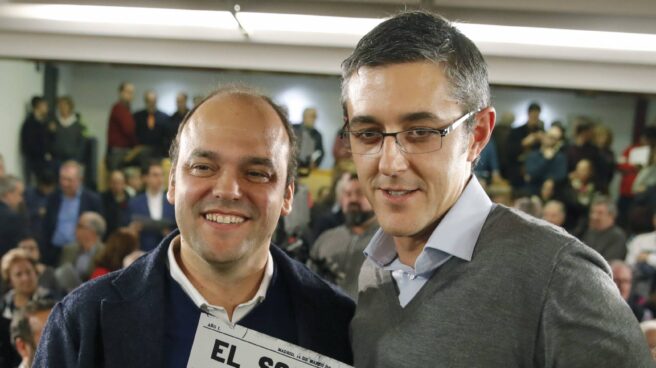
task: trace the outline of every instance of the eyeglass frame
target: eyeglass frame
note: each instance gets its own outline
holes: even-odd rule
[[[441,144],[439,149],[418,153],[413,153],[406,151],[405,147],[398,141],[398,134],[403,133],[419,129],[417,128],[413,128],[395,132],[372,132],[380,135],[381,139],[379,147],[375,152],[369,153],[352,153],[350,140],[348,144],[350,154],[365,155],[375,155],[381,152],[386,137],[390,136],[393,137],[395,142],[401,151],[408,154],[420,154],[434,152],[441,149]],[[442,139],[456,129],[471,117],[482,110],[474,110],[476,111],[471,111],[463,115],[450,124],[442,128],[421,128],[421,130],[426,131],[436,132],[440,135],[440,139]],[[348,130],[344,129],[350,124],[346,120],[341,134],[342,139],[350,139],[350,134],[359,131]]]

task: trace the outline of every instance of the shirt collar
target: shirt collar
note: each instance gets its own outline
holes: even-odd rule
[[[451,207],[432,233],[418,259],[429,249],[446,253],[470,262],[480,232],[493,204],[481,186],[476,177],[472,176],[456,203]],[[376,233],[365,250],[365,255],[381,268],[390,264],[397,258],[397,254],[393,237],[383,232],[382,227]]]
[[[171,242],[167,252],[168,262],[171,277],[176,281],[199,309],[205,310],[208,308],[219,309],[223,310],[223,307],[211,305],[207,301],[193,285],[181,269],[177,262],[175,255],[179,251],[181,244],[180,235],[177,235]],[[268,289],[273,276],[274,266],[272,256],[269,250],[264,276],[257,291],[252,299],[240,305],[241,306],[256,304],[262,302],[265,298]],[[233,315],[233,323],[238,322]]]

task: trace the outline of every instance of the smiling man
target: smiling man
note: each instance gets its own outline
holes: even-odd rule
[[[193,354],[205,341],[199,341],[200,320],[210,315],[231,330],[239,325],[348,363],[352,361],[348,338],[348,325],[354,310],[353,302],[269,243],[279,218],[290,212],[294,190],[293,179],[295,171],[294,136],[283,111],[268,98],[249,90],[231,88],[213,93],[191,111],[182,123],[171,149],[172,164],[167,199],[174,205],[179,232],[175,231],[163,240],[158,247],[126,269],[82,286],[57,305],[47,326],[36,357],[37,367],[185,367],[198,357]],[[221,361],[220,353],[231,351],[227,362],[232,362],[234,350],[220,344],[215,346],[212,359]]]
[[[381,227],[365,250],[367,260],[361,271],[357,311],[351,325],[355,367],[652,367],[648,349],[633,316],[617,292],[604,259],[564,231],[490,201],[472,173],[472,167],[491,136],[496,114],[491,105],[485,61],[476,46],[442,17],[422,12],[406,12],[383,22],[363,38],[342,65],[345,142],[353,154],[358,176]]]

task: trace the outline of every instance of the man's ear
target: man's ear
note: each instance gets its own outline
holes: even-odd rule
[[[16,337],[15,344],[16,350],[21,357],[22,358],[30,357],[32,350],[30,344],[26,343],[22,338],[18,337],[17,339]]]
[[[470,144],[469,143],[467,160],[470,162],[474,161],[480,154],[489,141],[495,124],[496,112],[493,107],[488,107],[483,109],[475,115],[475,123],[472,129]]]
[[[292,208],[294,194],[295,186],[293,180],[291,183],[286,186],[285,191],[283,202],[281,210],[281,216],[286,216],[291,212]]]
[[[171,205],[175,205],[175,173],[176,171],[175,166],[172,166],[169,173],[168,184],[168,188],[166,196],[168,201]]]

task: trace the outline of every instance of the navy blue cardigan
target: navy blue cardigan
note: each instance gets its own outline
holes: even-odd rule
[[[164,239],[156,249],[140,259],[128,268],[85,283],[56,305],[43,332],[33,367],[164,367],[164,350],[168,307],[166,302],[167,284],[170,280],[169,271],[166,265],[167,249],[174,236],[178,234],[177,230]],[[301,264],[291,259],[273,244],[270,249],[279,274],[292,292],[292,305],[298,328],[297,334],[299,345],[351,365],[352,356],[348,335],[348,330],[355,306],[352,300],[326,283]]]

